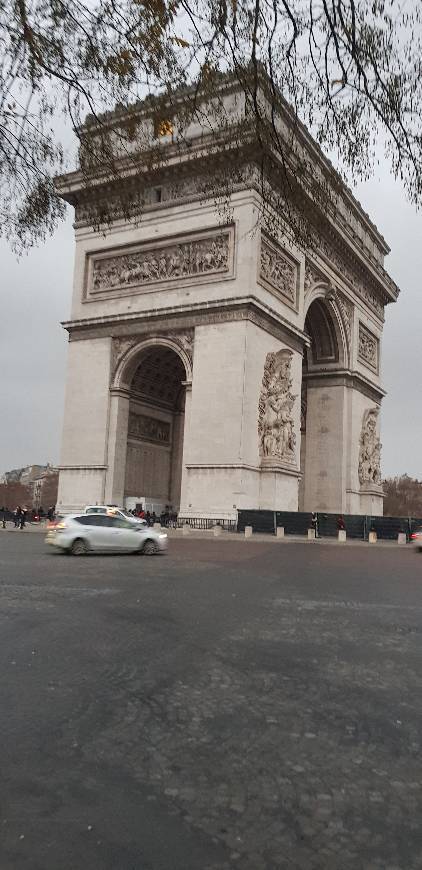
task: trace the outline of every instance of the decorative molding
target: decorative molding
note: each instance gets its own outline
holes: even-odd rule
[[[359,322],[358,345],[358,361],[365,365],[377,373],[378,373],[379,342],[376,336],[361,322]]]
[[[278,463],[291,465],[295,463],[295,449],[296,439],[292,411],[296,397],[291,392],[292,381],[291,370],[292,352],[286,349],[267,354],[265,363],[258,409],[258,429],[261,464],[274,466]]]
[[[112,379],[120,362],[134,345],[139,342],[139,335],[133,335],[129,336],[124,336],[113,338],[112,343],[111,368]]]
[[[350,351],[351,342],[354,306],[352,302],[343,294],[337,291],[335,298],[340,314],[348,341]]]
[[[368,288],[368,281],[363,281],[358,274],[356,269],[348,262],[345,255],[346,249],[340,252],[335,244],[326,237],[322,237],[319,245],[321,254],[326,257],[330,264],[348,283],[356,293],[377,315],[382,321],[384,318],[384,304],[377,295]]]
[[[261,230],[258,281],[271,292],[297,310],[300,270],[300,264],[282,247]]]
[[[349,389],[354,389],[375,403],[380,404],[385,396],[385,391],[371,383],[357,371],[336,371],[314,372],[308,372],[305,376],[308,389],[324,387],[328,385],[333,386],[343,386]]]
[[[130,412],[128,426],[128,437],[132,437],[147,442],[169,446],[170,444],[170,423],[159,419],[141,414]]]
[[[69,334],[69,342],[113,335],[116,339],[132,337],[138,342],[145,337],[164,336],[168,327],[173,331],[179,330],[185,332],[198,326],[247,320],[264,330],[268,334],[288,345],[292,349],[302,353],[304,345],[309,345],[309,337],[292,323],[255,297],[251,296],[226,300],[211,300],[204,304],[193,304],[189,306],[175,306],[147,312],[124,315],[109,315],[74,321],[67,321],[62,324]]]
[[[361,485],[373,484],[377,485],[381,485],[381,472],[380,468],[381,444],[380,440],[377,434],[377,425],[379,412],[379,408],[370,408],[364,411],[360,439],[360,444],[358,466],[358,471],[359,481]]]
[[[306,297],[311,289],[317,284],[325,284],[330,285],[330,279],[306,259],[305,264],[304,291],[305,297]]]
[[[178,283],[205,282],[233,276],[234,262],[234,226],[219,230],[215,229],[185,236],[172,236],[160,242],[147,242],[134,246],[87,254],[87,281],[85,298],[90,299],[118,294],[146,292]]]
[[[113,381],[117,369],[123,359],[132,348],[141,343],[143,339],[150,338],[156,338],[158,343],[161,338],[169,339],[183,349],[187,355],[192,369],[193,361],[194,333],[194,329],[192,329],[166,331],[162,330],[144,331],[128,336],[120,336],[113,338],[112,347],[111,383]]]

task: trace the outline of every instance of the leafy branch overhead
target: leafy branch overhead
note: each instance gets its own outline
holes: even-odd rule
[[[191,121],[198,119],[210,137],[220,141],[234,125],[222,96],[222,82],[234,82],[245,93],[244,122],[235,124],[235,148],[246,149],[253,144],[256,163],[260,167],[263,195],[270,166],[277,164],[283,207],[292,215],[300,213],[303,188],[314,197],[319,193],[293,132],[303,121],[324,151],[334,155],[340,171],[364,178],[372,169],[379,138],[395,175],[401,179],[412,202],[420,204],[422,193],[421,7],[418,1],[370,0],[118,0],[4,0],[0,5],[0,203],[2,232],[18,246],[29,245],[53,230],[64,209],[55,191],[53,176],[69,168],[73,133],[80,139],[82,168],[88,184],[100,166],[111,177],[120,176],[123,157],[133,164],[148,144],[150,169],[158,167],[163,151],[141,138],[146,134],[140,120],[140,103],[145,101],[160,123],[172,123],[182,144]],[[289,142],[277,120],[280,101],[290,103],[293,137]],[[117,105],[122,121],[111,131],[109,120]],[[227,162],[226,175],[236,171],[236,159]],[[105,203],[100,220],[111,220]],[[216,168],[210,165],[210,194]],[[188,100],[179,100],[188,87]],[[320,195],[325,179],[319,179]]]

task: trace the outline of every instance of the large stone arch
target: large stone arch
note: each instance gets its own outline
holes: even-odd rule
[[[183,457],[186,422],[185,410],[192,379],[192,358],[186,334],[181,337],[157,334],[149,336],[115,339],[115,360],[110,389],[110,419],[108,449],[107,496],[110,503],[122,503],[131,508],[139,501],[158,513],[168,504],[177,510],[180,503]]]
[[[135,339],[126,339],[127,345],[123,343],[120,349],[120,354],[118,348],[116,365],[112,377],[111,390],[124,390],[129,388],[134,374],[139,364],[139,360],[145,352],[152,348],[161,347],[167,348],[174,351],[180,357],[185,369],[185,381],[189,386],[192,381],[192,357],[182,343],[182,339],[175,338],[159,334],[151,336]]]

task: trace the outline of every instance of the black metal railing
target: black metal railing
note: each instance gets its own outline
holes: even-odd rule
[[[177,528],[182,528],[185,524],[196,530],[211,530],[215,527],[220,526],[223,530],[231,532],[237,532],[237,520],[235,519],[196,517],[188,517],[178,516],[177,521]]]

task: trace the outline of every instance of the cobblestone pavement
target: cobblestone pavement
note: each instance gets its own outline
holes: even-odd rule
[[[422,557],[405,548],[373,550],[294,544],[276,549],[273,544],[206,540],[174,540],[168,557],[92,557],[75,559],[47,552],[41,536],[0,536],[0,731],[1,737],[0,870],[285,870],[419,870],[422,866],[422,761],[420,755],[422,699]]]

